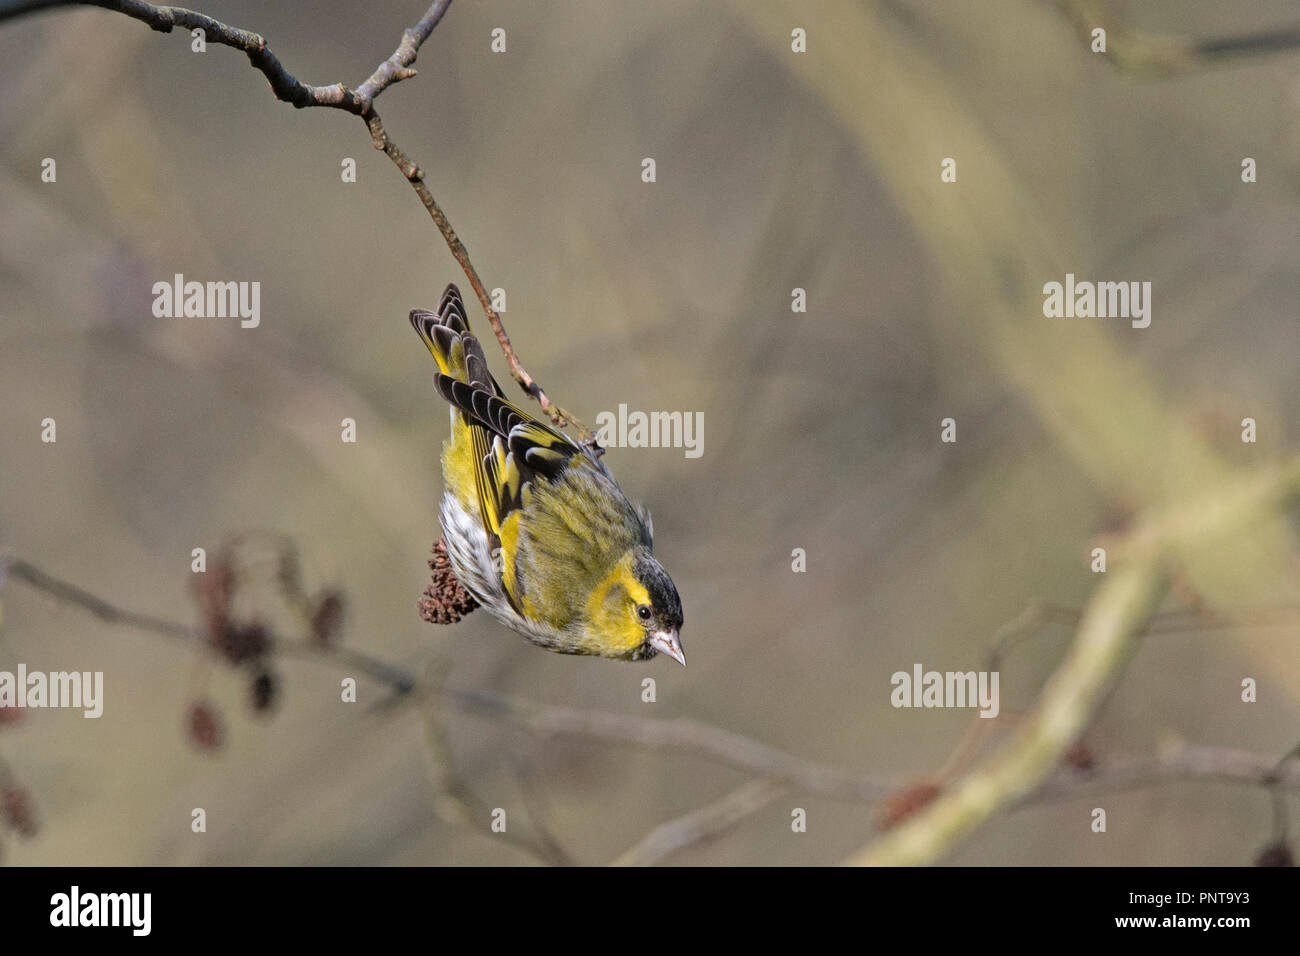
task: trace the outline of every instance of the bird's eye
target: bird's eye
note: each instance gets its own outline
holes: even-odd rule
[[[651,616],[651,609],[647,606],[641,605],[637,607],[638,616],[642,620],[648,620]]]

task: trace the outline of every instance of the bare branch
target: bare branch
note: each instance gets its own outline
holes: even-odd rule
[[[489,838],[509,845],[537,862],[556,866],[569,865],[573,861],[544,833],[540,839],[511,828],[501,832],[494,832],[491,825],[493,807],[482,800],[456,770],[452,749],[436,695],[430,695],[423,703],[426,750],[431,764],[430,771],[434,814],[446,823],[472,828]],[[446,674],[446,667],[436,667],[428,679],[430,686],[440,686]]]
[[[644,718],[615,713],[535,704],[488,692],[451,688],[446,692],[459,710],[507,722],[542,736],[558,735],[633,744],[650,749],[692,753],[772,779],[782,780],[800,789],[842,800],[871,803],[886,796],[895,787],[892,780],[846,771],[797,757],[748,737],[687,718]]]
[[[1094,769],[1085,771],[1064,767],[1047,776],[1035,790],[1013,805],[1011,808],[1072,797],[1084,792],[1099,790],[1112,791],[1150,787],[1181,780],[1217,781],[1249,786],[1274,787],[1279,791],[1300,793],[1300,761],[1296,761],[1294,751],[1281,761],[1268,756],[1234,748],[1203,746],[1180,743],[1163,749],[1156,755],[1119,755],[1107,758]]]
[[[401,42],[393,54],[377,67],[374,73],[356,89],[359,100],[370,103],[387,87],[401,80],[415,76],[417,72],[410,68],[415,61],[420,48],[436,27],[450,5],[451,0],[435,0],[415,26],[405,31]]]
[[[525,392],[537,400],[556,426],[573,425],[584,442],[596,449],[594,433],[573,415],[551,401],[518,359],[499,315],[492,306],[490,295],[469,257],[467,249],[424,181],[424,172],[396,144],[388,134],[378,113],[372,109],[366,119],[374,147],[386,154],[407,179],[439,230],[453,255],[461,266],[485,313],[500,347],[506,358],[512,376]]]
[[[705,843],[714,839],[769,803],[789,788],[784,782],[766,779],[751,780],[719,800],[660,825],[634,846],[621,854],[611,862],[611,866],[644,866],[656,863],[673,853],[688,846]]]
[[[409,68],[416,58],[420,45],[427,39],[450,5],[451,0],[439,0],[432,4],[416,26],[407,30],[397,50],[378,66],[369,78],[354,90],[341,83],[319,86],[302,83],[286,70],[260,34],[234,27],[199,12],[182,7],[157,5],[137,0],[21,0],[11,3],[0,3],[0,20],[43,9],[66,6],[94,6],[120,13],[144,23],[159,32],[170,33],[177,25],[187,30],[202,29],[206,41],[244,51],[252,65],[266,76],[276,97],[298,108],[315,107],[339,108],[359,116],[367,116],[375,99],[386,87],[415,74]]]
[[[343,669],[359,672],[390,687],[397,697],[409,695],[418,688],[417,677],[405,669],[369,654],[345,647],[333,647],[327,650],[321,650],[318,645],[281,639],[273,645],[274,649],[285,656],[306,659],[328,660]]]
[[[1097,0],[1056,0],[1057,9],[1070,22],[1085,45],[1091,45],[1093,28],[1105,28],[1107,36],[1106,58],[1120,70],[1131,74],[1162,77],[1185,72],[1235,58],[1287,51],[1300,47],[1300,25],[1291,25],[1244,35],[1215,38],[1198,38],[1180,35],[1157,35],[1134,30],[1116,21],[1108,5]]]
[[[536,842],[544,851],[548,860],[558,865],[571,866],[578,863],[551,829],[552,810],[544,782],[535,761],[530,755],[514,754],[510,759],[515,771],[515,777],[530,825],[536,833]]]
[[[186,640],[196,640],[198,632],[187,626],[148,615],[121,609],[109,602],[71,583],[51,576],[24,560],[0,557],[0,584],[8,575],[52,596],[58,600],[81,607],[107,623],[138,628],[144,630]]]
[[[342,83],[320,86],[302,83],[285,69],[261,35],[226,24],[204,14],[181,7],[159,6],[139,0],[13,0],[0,3],[0,21],[42,9],[81,5],[101,7],[134,18],[161,32],[171,32],[174,27],[203,30],[207,40],[245,52],[251,64],[266,76],[276,97],[298,108],[316,107],[337,108],[358,116],[365,121],[375,148],[385,153],[413,187],[466,276],[475,293],[505,357],[512,377],[558,427],[574,426],[582,442],[599,455],[602,451],[595,441],[595,434],[575,416],[552,401],[519,360],[501,319],[464,245],[425,183],[422,169],[405,155],[387,134],[373,101],[392,84],[417,75],[412,67],[420,48],[445,14],[452,0],[436,0],[415,26],[406,30],[398,47],[367,79],[353,89]]]

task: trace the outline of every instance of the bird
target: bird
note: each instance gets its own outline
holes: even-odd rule
[[[681,639],[682,604],[673,580],[653,554],[653,522],[647,509],[629,500],[601,459],[599,446],[581,444],[508,401],[490,371],[480,342],[471,331],[460,292],[454,283],[448,285],[435,312],[411,310],[410,321],[438,365],[433,377],[436,390],[450,405],[450,434],[440,453],[445,487],[439,512],[449,563],[461,584],[493,617],[534,644],[557,653],[641,661],[663,654],[686,665]]]

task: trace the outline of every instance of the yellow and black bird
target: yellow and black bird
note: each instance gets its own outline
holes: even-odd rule
[[[451,434],[441,451],[445,488],[440,514],[450,565],[463,586],[492,615],[537,645],[561,653],[644,661],[662,652],[685,665],[680,636],[683,609],[674,582],[652,554],[652,523],[648,511],[630,502],[598,457],[557,430],[510,403],[490,373],[480,343],[471,332],[458,288],[449,284],[436,313],[414,309],[409,319],[438,364],[434,379],[437,390],[451,405]]]

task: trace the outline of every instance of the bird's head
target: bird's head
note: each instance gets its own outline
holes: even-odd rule
[[[607,655],[639,660],[651,658],[660,653],[666,654],[684,666],[686,662],[680,638],[683,617],[681,601],[672,579],[646,547],[638,546],[625,554],[611,574],[596,592],[591,622]]]
[[[632,571],[644,594],[643,598],[639,595],[634,611],[638,623],[645,631],[645,646],[650,651],[642,656],[649,657],[656,653],[665,653],[684,666],[686,662],[680,639],[680,631],[683,621],[682,605],[674,583],[664,568],[647,550],[636,555],[632,563]]]

